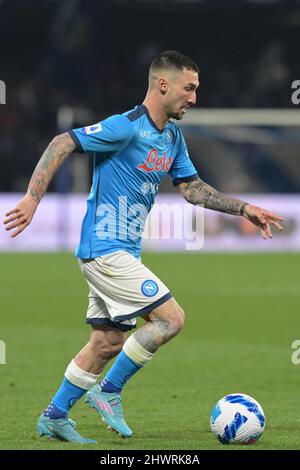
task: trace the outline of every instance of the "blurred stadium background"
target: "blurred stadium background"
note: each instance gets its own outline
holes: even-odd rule
[[[299,249],[300,229],[298,192],[300,184],[299,147],[300,125],[299,110],[291,103],[292,82],[300,76],[297,50],[300,24],[299,2],[279,1],[145,1],[107,0],[35,1],[1,0],[0,5],[1,77],[7,86],[7,104],[0,107],[0,149],[2,160],[0,179],[1,192],[8,194],[24,192],[33,169],[43,150],[54,135],[67,129],[95,122],[113,113],[129,109],[142,101],[146,90],[148,64],[162,50],[173,48],[191,56],[200,65],[200,85],[197,108],[190,112],[182,122],[192,158],[202,178],[223,192],[242,194],[276,194],[285,196],[274,199],[271,209],[280,208],[287,217],[286,230],[275,243],[246,243],[249,249]],[[64,217],[47,217],[46,202],[39,208],[38,217],[45,216],[43,221],[37,218],[30,234],[31,242],[26,235],[16,243],[1,237],[0,250],[29,249],[45,250],[47,243],[43,234],[48,233],[48,249],[73,248],[84,204],[76,195],[89,192],[92,160],[75,154],[63,167],[53,181],[48,192],[68,196],[64,201]],[[238,249],[240,240],[242,250],[245,246],[237,234],[246,232],[251,240],[250,226],[240,221],[232,222],[231,230],[235,235],[230,234],[225,217],[219,214],[207,214],[207,249]],[[77,220],[66,216],[72,202],[76,207]],[[160,189],[164,194],[173,190],[167,178]],[[1,209],[12,204],[1,197]],[[52,205],[61,207],[61,196]],[[208,244],[213,236],[216,243]]]
[[[202,178],[217,189],[265,206],[285,217],[285,231],[266,242],[242,219],[206,211],[204,248],[198,253],[179,253],[184,249],[179,242],[147,241],[145,261],[168,285],[188,314],[187,326],[181,336],[160,353],[160,358],[152,366],[152,375],[145,372],[128,384],[125,394],[128,422],[137,428],[137,440],[129,443],[128,448],[179,449],[220,448],[208,431],[208,415],[217,400],[227,393],[239,391],[252,395],[266,406],[267,426],[260,448],[299,448],[299,405],[297,369],[290,361],[291,344],[297,334],[299,302],[300,200],[300,111],[291,101],[293,80],[300,79],[299,54],[300,2],[284,0],[151,0],[0,0],[0,79],[6,83],[6,105],[0,105],[0,207],[2,215],[14,205],[26,188],[34,167],[51,138],[64,130],[94,123],[111,114],[125,111],[144,100],[149,62],[162,50],[177,49],[194,59],[200,67],[200,84],[197,106],[181,121],[192,158]],[[54,179],[30,227],[14,241],[2,228],[0,233],[1,307],[0,339],[7,344],[7,365],[1,368],[0,436],[0,448],[48,448],[35,438],[33,422],[56,389],[68,360],[86,340],[89,331],[83,325],[86,302],[86,288],[71,254],[79,238],[80,225],[91,180],[92,158],[75,154],[64,165]],[[80,432],[95,435],[96,416],[89,416],[80,404],[73,413],[80,418]],[[160,201],[170,203],[181,201],[167,179],[161,186]],[[150,389],[163,405],[162,415],[152,415]],[[125,447],[102,433],[100,441],[103,449]],[[185,403],[179,412],[176,400],[182,396]],[[161,386],[168,371],[168,384]],[[52,444],[53,448],[63,448],[62,444]],[[22,409],[24,421],[18,421]],[[178,384],[178,370],[183,371]],[[32,251],[57,253],[41,254]]]

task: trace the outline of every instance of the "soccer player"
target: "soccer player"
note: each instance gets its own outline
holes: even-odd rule
[[[52,140],[39,161],[30,181],[28,191],[15,208],[8,212],[4,221],[7,230],[13,230],[12,237],[19,235],[30,223],[38,206],[54,174],[72,152],[94,152],[94,167],[92,188],[87,201],[87,211],[83,221],[80,242],[76,252],[81,270],[89,287],[89,302],[86,320],[92,327],[90,340],[69,364],[65,372],[63,382],[47,408],[39,418],[37,428],[38,434],[73,442],[94,443],[93,439],[84,438],[74,429],[74,422],[67,417],[70,409],[85,393],[87,403],[97,411],[108,426],[124,437],[132,437],[132,432],[124,418],[121,403],[121,392],[127,381],[151,360],[156,351],[180,332],[184,323],[184,313],[163,282],[141,263],[140,259],[141,237],[145,220],[154,202],[159,184],[164,176],[168,174],[185,199],[193,204],[200,204],[210,209],[246,218],[260,228],[263,238],[272,238],[271,225],[282,231],[281,217],[266,210],[228,196],[219,192],[200,179],[189,157],[185,141],[181,131],[170,119],[181,120],[190,106],[196,104],[196,91],[199,85],[198,66],[191,60],[177,51],[164,51],[152,62],[149,72],[149,86],[144,102],[131,110],[119,115],[114,115],[94,125],[72,130],[57,136]],[[105,365],[116,355],[116,361],[98,385],[98,378]],[[126,339],[127,332],[136,326],[136,317],[142,317],[146,323]]]

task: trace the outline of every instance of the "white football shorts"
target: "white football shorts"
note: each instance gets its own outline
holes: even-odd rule
[[[127,331],[136,327],[136,317],[148,313],[171,298],[172,296],[165,284],[137,259],[129,253],[124,251],[119,251],[89,260],[85,260],[79,259],[79,266],[89,286],[89,303],[87,313],[87,323],[110,325],[123,331]]]

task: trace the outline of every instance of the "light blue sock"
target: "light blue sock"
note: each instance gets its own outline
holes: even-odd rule
[[[65,417],[70,409],[87,391],[77,386],[72,384],[65,378],[64,379],[59,389],[53,399],[50,405],[45,412],[45,415],[51,418],[56,419],[59,417]],[[60,410],[63,416],[58,416],[59,412]]]
[[[114,363],[108,372],[106,376],[100,384],[101,389],[103,392],[112,393],[112,392],[121,393],[122,389],[125,384],[134,374],[140,370],[143,366],[134,362],[133,360],[128,357],[124,351],[121,351],[117,357]]]

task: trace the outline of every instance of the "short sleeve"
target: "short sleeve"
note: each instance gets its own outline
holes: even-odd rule
[[[120,115],[114,115],[106,119],[93,125],[70,130],[69,133],[75,144],[76,144],[76,150],[82,153],[88,152],[105,153],[117,153],[126,147],[133,137],[134,129],[132,124],[126,116]]]
[[[171,178],[174,185],[176,186],[183,182],[189,182],[198,179],[198,175],[196,170],[191,160],[190,159],[186,143],[183,135],[180,129],[177,127],[177,149],[175,158],[169,172]]]

